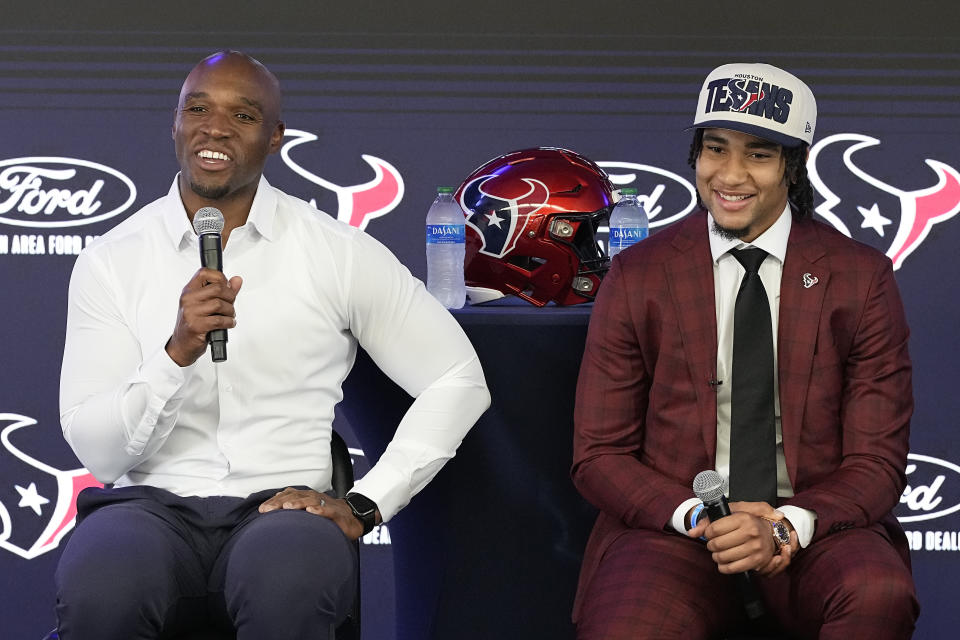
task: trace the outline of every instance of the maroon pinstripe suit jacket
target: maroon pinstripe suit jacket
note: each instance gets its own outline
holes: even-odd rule
[[[717,424],[716,394],[708,382],[716,370],[717,336],[713,271],[705,213],[701,211],[653,236],[618,257],[605,278],[592,315],[578,383],[575,422],[573,479],[580,492],[601,511],[586,549],[574,613],[576,619],[582,593],[608,545],[627,528],[666,530],[675,507],[692,496],[692,480],[699,471],[714,468]],[[905,540],[891,512],[904,488],[912,397],[907,325],[889,259],[819,222],[794,220],[782,273],[778,338],[779,386],[784,455],[795,496],[786,502],[818,513],[813,542],[841,529],[883,524],[908,562]],[[803,287],[805,273],[817,281],[812,287]]]

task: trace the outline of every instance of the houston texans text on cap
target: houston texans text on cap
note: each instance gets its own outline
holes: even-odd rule
[[[736,63],[719,66],[708,75],[701,89],[693,128],[724,128],[751,134],[790,147],[812,143],[816,122],[816,101],[808,86],[792,74],[771,65],[759,63]]]

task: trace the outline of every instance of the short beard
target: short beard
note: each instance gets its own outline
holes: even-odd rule
[[[202,185],[191,181],[190,187],[193,192],[204,199],[213,200],[218,200],[229,194],[229,185],[210,186]]]
[[[711,216],[711,231],[724,240],[739,240],[749,234],[750,227],[736,228],[721,227]]]

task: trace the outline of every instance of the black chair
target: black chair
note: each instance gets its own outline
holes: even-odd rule
[[[332,430],[331,447],[332,469],[332,493],[338,498],[343,498],[354,485],[354,469],[347,445],[338,432]],[[354,604],[346,619],[331,633],[331,640],[361,640],[361,593],[359,569],[358,565],[358,577]],[[359,560],[360,543],[358,539],[354,544]]]
[[[333,430],[331,442],[332,474],[332,494],[336,497],[341,498],[345,496],[353,486],[354,480],[354,473],[352,461],[347,445],[343,439],[337,432]],[[332,640],[360,640],[361,634],[360,602],[361,596],[360,581],[358,573],[357,588],[354,604],[346,619],[332,631],[330,636]],[[235,635],[209,630],[197,630],[170,640],[235,640]],[[46,635],[44,640],[58,640],[59,636],[55,630]],[[359,559],[359,540],[354,543]]]

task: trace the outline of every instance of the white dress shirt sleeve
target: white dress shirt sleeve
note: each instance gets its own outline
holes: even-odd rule
[[[468,431],[491,402],[480,363],[473,347],[457,322],[385,247],[371,237],[358,234],[356,249],[348,263],[347,289],[350,330],[381,370],[415,399],[403,418],[385,452],[367,474],[356,483],[354,490],[376,502],[384,522],[388,520],[407,504],[437,473],[453,455]]]
[[[702,502],[697,498],[690,498],[679,505],[675,511],[671,519],[671,525],[674,530],[682,534],[686,534],[685,521],[686,515],[689,510]]]
[[[125,319],[118,303],[121,287],[113,279],[109,270],[89,251],[79,256],[70,281],[65,349],[61,373],[60,398],[61,423],[65,437],[80,460],[100,482],[111,483],[157,451],[173,428],[183,397],[180,393],[191,374],[192,367],[182,368],[172,361],[162,347],[151,353],[141,354],[141,347]]]

